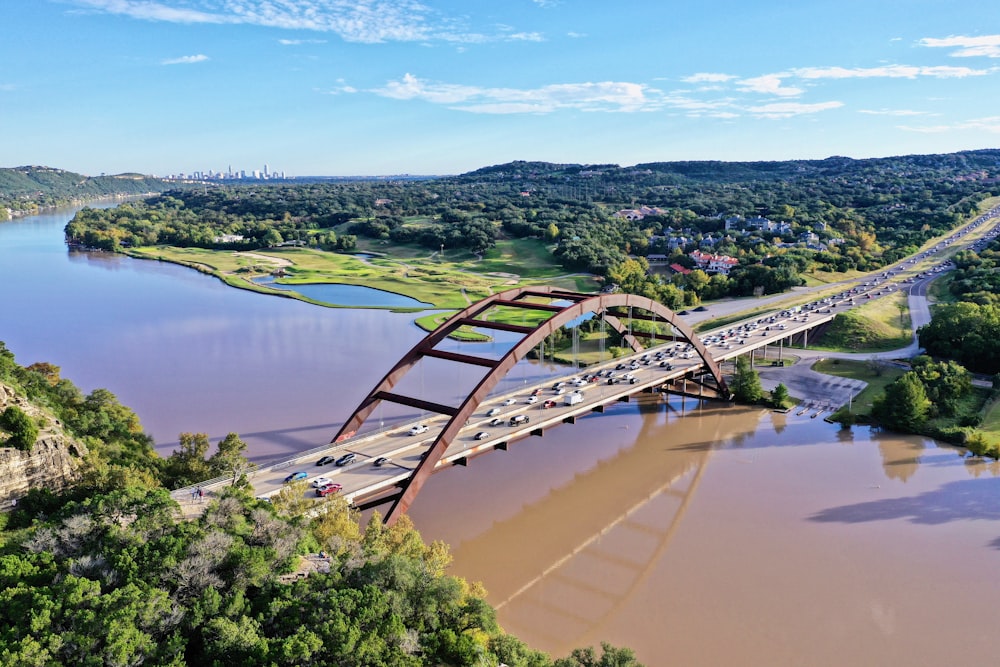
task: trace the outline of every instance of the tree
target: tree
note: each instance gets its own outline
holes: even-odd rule
[[[736,401],[751,404],[758,403],[763,397],[763,390],[760,383],[759,373],[751,367],[748,356],[741,356],[737,358],[736,369],[729,387]]]
[[[166,459],[165,468],[169,484],[178,487],[203,481],[212,477],[211,469],[205,458],[210,445],[208,437],[205,433],[194,434],[190,433],[182,433],[179,437],[179,447]]]
[[[928,398],[923,384],[915,372],[909,371],[887,387],[882,395],[874,401],[872,413],[882,424],[891,429],[906,433],[916,433],[926,420],[931,403]]]
[[[625,648],[617,648],[605,642],[601,642],[602,654],[599,658],[592,647],[573,650],[570,656],[555,661],[554,667],[642,667],[642,664],[637,661],[632,650]]]
[[[256,465],[250,462],[243,454],[247,447],[247,443],[241,440],[238,434],[231,432],[219,443],[217,452],[209,458],[208,465],[212,476],[225,474],[230,475],[234,486],[249,472],[256,469]]]
[[[9,405],[0,415],[0,429],[9,432],[5,445],[24,451],[31,451],[36,441],[39,431],[38,425],[20,408],[15,405]]]
[[[790,397],[787,388],[784,384],[780,383],[771,391],[770,397],[773,405],[778,408],[783,408]]]

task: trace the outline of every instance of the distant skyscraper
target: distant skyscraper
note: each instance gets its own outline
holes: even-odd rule
[[[264,167],[263,175],[264,173],[264,178],[268,178],[269,174],[269,171],[268,166],[265,162]]]

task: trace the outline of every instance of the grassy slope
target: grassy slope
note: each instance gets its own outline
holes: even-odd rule
[[[838,316],[828,327],[821,338],[815,341],[810,341],[810,347],[815,349],[836,350],[843,350],[855,352],[878,352],[894,350],[909,345],[912,339],[912,331],[906,294],[899,290],[894,293],[874,300],[854,310]]]

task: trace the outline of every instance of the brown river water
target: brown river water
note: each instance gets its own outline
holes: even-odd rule
[[[1000,586],[992,576],[1000,562],[1000,470],[924,439],[873,432],[862,426],[845,431],[818,418],[679,399],[648,397],[533,437],[433,477],[410,510],[426,539],[441,539],[453,546],[453,574],[484,582],[504,628],[554,656],[603,641],[632,647],[646,665],[995,665],[993,641]],[[263,461],[324,443],[382,374],[422,336],[408,315],[368,310],[335,310],[239,291],[184,268],[99,254],[67,252],[60,231],[73,212],[59,211],[0,225],[0,337],[23,364],[49,360],[85,390],[105,386],[136,411],[165,454],[182,431],[204,431],[216,440],[232,429],[249,441],[253,458]],[[431,366],[410,382],[433,401],[455,395],[475,378]],[[515,370],[507,388],[532,382],[555,369],[527,363]]]

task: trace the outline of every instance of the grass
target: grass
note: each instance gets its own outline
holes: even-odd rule
[[[900,289],[894,293],[872,301],[840,315],[832,321],[822,336],[817,340],[809,342],[811,348],[825,350],[845,350],[864,353],[889,351],[907,346],[912,342],[912,329],[906,294]]]
[[[897,367],[882,364],[850,360],[824,359],[816,362],[812,367],[814,371],[830,375],[866,381],[869,385],[854,398],[851,408],[853,413],[866,415],[871,413],[873,400],[884,392],[885,388],[901,376],[906,371]]]
[[[991,444],[1000,444],[1000,398],[997,398],[985,405],[982,410],[983,418],[978,430],[980,430]]]

